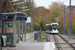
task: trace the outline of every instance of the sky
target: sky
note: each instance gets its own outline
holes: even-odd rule
[[[34,0],[35,3],[37,7],[40,6],[44,6],[45,8],[49,8],[49,5],[51,5],[53,1],[54,2],[58,2],[58,0],[38,0]],[[65,3],[65,5],[69,6],[69,2],[70,0],[59,0],[60,1]],[[71,3],[74,7],[75,3],[75,0],[71,0],[71,2]]]

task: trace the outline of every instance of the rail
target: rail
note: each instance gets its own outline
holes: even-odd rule
[[[75,50],[75,47],[65,39],[59,34],[58,35],[65,41]]]
[[[62,50],[62,49],[57,38],[56,38],[54,34],[53,36],[58,48],[58,50]]]

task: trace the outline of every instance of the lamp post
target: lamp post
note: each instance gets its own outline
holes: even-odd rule
[[[70,1],[69,12],[69,37],[71,37],[71,0]]]

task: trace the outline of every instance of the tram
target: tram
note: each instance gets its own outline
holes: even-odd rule
[[[49,24],[46,24],[46,33],[49,33],[54,34],[55,32],[55,34],[59,33],[58,28],[58,23],[53,23]]]

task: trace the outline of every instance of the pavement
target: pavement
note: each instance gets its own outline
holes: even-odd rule
[[[3,47],[2,50],[55,50],[55,46],[54,42],[39,42],[35,41],[33,36],[29,35],[27,35],[27,40],[25,41],[18,41],[20,42],[16,44],[16,47]]]
[[[25,34],[23,38],[23,41],[19,41],[19,43],[16,43],[16,47],[2,47],[2,50],[18,50],[19,47],[17,47],[24,43],[25,44],[25,43],[34,42],[34,37],[33,37],[34,36],[34,33],[29,33],[29,34],[26,34],[26,38],[25,38]],[[26,40],[25,40],[26,39]],[[22,47],[23,47],[23,46]]]
[[[25,50],[26,47],[23,46],[27,44],[27,43],[34,42],[34,38],[31,38],[25,41],[19,41],[19,43],[16,43],[16,47],[2,47],[2,50]]]
[[[23,43],[19,43],[15,48],[12,48],[8,47],[7,50],[54,50],[55,48],[54,42],[21,42]]]
[[[16,46],[17,47],[5,47],[1,50],[55,50],[55,47],[54,42],[36,42],[33,37],[32,39],[30,39],[24,42],[23,41],[19,41],[18,45],[17,43]]]

